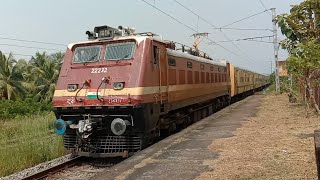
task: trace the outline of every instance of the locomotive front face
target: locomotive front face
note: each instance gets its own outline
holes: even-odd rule
[[[55,131],[59,134],[63,134],[64,138],[64,146],[68,149],[76,151],[81,155],[94,157],[125,156],[142,148],[143,144],[143,134],[148,128],[145,120],[143,104],[143,91],[140,78],[143,72],[143,58],[145,52],[143,48],[145,41],[138,41],[131,38],[127,39],[108,41],[93,41],[69,46],[67,50],[60,74],[53,100],[55,114],[58,120],[54,124]]]
[[[137,76],[138,72],[133,70],[135,62],[140,60],[138,56],[136,56],[137,46],[136,41],[119,41],[117,42],[113,42],[103,43],[101,42],[75,45],[70,49],[68,48],[55,93],[53,102],[55,107],[78,106],[99,106],[116,104],[117,105],[128,105],[138,103],[131,101],[130,92],[127,91],[129,87],[135,87],[137,79],[131,76]],[[140,95],[136,93],[131,95]]]

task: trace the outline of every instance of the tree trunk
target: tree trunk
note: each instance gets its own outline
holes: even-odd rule
[[[311,80],[310,76],[306,78],[307,88],[309,94],[309,98],[308,98],[313,106],[315,107],[317,113],[320,114],[320,110],[318,104],[316,102],[314,95],[313,90],[311,86]]]

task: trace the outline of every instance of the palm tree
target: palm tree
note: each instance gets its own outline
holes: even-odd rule
[[[56,52],[58,53],[55,53],[51,55],[52,59],[53,60],[56,65],[57,63],[57,67],[60,72],[61,67],[64,57],[65,54],[61,52]]]
[[[41,53],[38,52],[30,61],[29,63],[32,67],[31,72],[31,76],[34,77],[34,83],[35,87],[36,97],[43,101],[47,102],[51,102],[54,92],[55,88],[55,84],[58,78],[59,74],[59,65],[52,57],[47,55],[45,52]]]
[[[17,63],[13,58],[11,52],[8,56],[4,55],[0,50],[0,88],[2,92],[2,95],[4,98],[9,100],[22,98],[27,92],[27,88],[29,85],[28,83],[24,82],[24,78],[21,72],[21,70],[18,65],[17,67]]]

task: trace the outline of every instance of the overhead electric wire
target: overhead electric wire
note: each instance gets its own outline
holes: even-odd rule
[[[269,43],[273,44],[273,42],[268,41],[258,40],[257,40],[250,39],[246,41],[250,41],[257,42],[265,43]]]
[[[32,57],[33,55],[22,54],[14,53],[10,53],[2,52],[2,54],[9,54],[21,56],[25,56]]]
[[[252,40],[257,39],[270,38],[274,36],[270,35],[269,36],[265,36],[251,37],[244,38],[231,40],[225,41],[218,41],[219,43],[222,42],[233,42],[231,41],[235,42],[233,41],[239,41]]]
[[[166,15],[172,19],[183,25],[189,29],[193,31],[198,33],[198,31],[185,24],[171,15],[158,8],[155,6],[144,0],[140,0],[142,1],[155,9]],[[208,40],[213,44],[215,44],[227,51],[234,55],[239,57],[243,60],[249,63],[253,63],[251,62],[249,62],[248,59],[243,58],[243,57],[236,53],[232,51],[217,43],[211,39],[207,37],[205,38]]]
[[[222,28],[216,28],[218,27],[214,25],[204,18],[200,16],[200,15],[196,13],[192,10],[181,3],[179,1],[175,0],[174,0],[175,2],[190,12],[195,15],[199,18],[204,21],[208,24],[214,29],[219,29],[220,31],[227,40],[232,43],[234,47],[235,47],[240,51],[249,59],[251,59],[251,61],[253,61],[245,52],[241,50],[241,48],[232,41],[222,30]],[[241,58],[241,56],[239,55],[237,56]],[[246,60],[245,60],[245,61],[249,62]]]
[[[235,24],[240,22],[251,18],[266,12],[269,11],[267,9],[263,11],[249,16],[241,19],[233,22],[225,25],[223,26],[220,27],[222,28]]]
[[[272,29],[262,28],[215,28],[213,29],[220,30],[231,30],[246,31],[274,31]]]
[[[27,46],[12,44],[0,43],[0,45],[6,46],[19,47],[24,48],[35,49],[50,50],[59,51],[63,51],[59,49],[45,48],[39,47]]]
[[[264,4],[262,1],[263,0],[259,0],[260,4],[261,3],[265,10],[267,10],[268,14],[271,16],[272,16],[268,9]]]
[[[171,15],[163,11],[155,6],[144,0],[140,0],[143,2],[147,4],[157,10],[161,12],[169,17],[174,20],[186,27],[191,30],[195,32],[199,32],[198,31],[189,26],[177,19]],[[213,40],[207,37],[205,38],[207,39],[213,43],[214,44],[215,44],[229,52],[237,56],[239,56],[239,55],[232,51],[217,43]]]
[[[0,35],[0,39],[10,40],[24,42],[28,42],[42,44],[54,45],[61,46],[66,46],[65,44],[55,43],[48,42],[38,41],[33,40],[19,39],[15,38],[1,37]]]

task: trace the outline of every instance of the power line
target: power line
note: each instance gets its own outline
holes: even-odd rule
[[[155,6],[144,0],[140,0],[152,7],[166,15],[172,19],[176,21],[189,29],[195,32],[196,32],[198,31],[185,24],[171,15],[163,11]],[[207,37],[205,38],[207,39],[214,44],[215,44],[229,52],[237,56],[239,56],[239,55],[228,49],[221,45],[217,43],[213,40]]]
[[[249,59],[251,59],[246,53],[241,50],[239,46],[234,43],[222,30],[222,28],[218,28],[207,20],[199,15],[199,14],[196,13],[192,10],[181,3],[179,1],[175,0],[174,0],[175,2],[190,12],[198,17],[199,20],[199,18],[201,19],[211,26],[214,29],[219,29],[220,31],[227,40],[232,43],[234,47],[235,47],[240,51]],[[241,56],[237,55],[238,56],[241,58]]]
[[[260,39],[266,38],[270,38],[274,36],[269,35],[271,36],[265,36],[251,37],[244,38],[231,40],[225,41],[217,41],[220,42],[229,42],[240,41],[244,41],[249,40],[247,41],[251,40]]]
[[[222,28],[235,24],[248,19],[254,17],[263,13],[267,12],[269,10],[264,10],[264,11],[251,15],[247,17],[241,19],[233,22],[225,25],[220,28]]]
[[[272,44],[274,42],[260,40],[246,40],[249,41],[257,42],[266,43],[271,43]]]
[[[197,33],[198,33],[198,31],[185,24],[171,15],[158,8],[155,6],[144,0],[140,0],[143,2],[147,4],[157,10],[174,20],[191,30]],[[215,44],[227,51],[236,56],[237,56],[243,60],[249,63],[253,63],[251,62],[250,62],[246,59],[242,57],[238,54],[230,50],[219,44],[211,39],[207,37],[205,38],[210,41],[213,44]]]
[[[28,40],[22,39],[12,38],[4,37],[0,37],[0,39],[13,40],[13,41],[28,42],[42,44],[54,45],[61,46],[67,46],[64,44],[56,43],[46,42],[40,41]]]
[[[259,0],[259,1],[265,9],[265,11],[266,9],[268,13],[271,17],[272,15],[271,14],[262,1],[263,0]]]
[[[197,32],[196,30],[189,26],[185,24],[179,20],[167,13],[163,11],[155,6],[144,0],[140,0],[152,7],[164,14],[172,19],[176,21],[182,25],[195,32]]]
[[[14,55],[23,56],[32,57],[34,55],[21,54],[14,53],[10,53],[2,52],[2,54],[10,54]]]
[[[215,28],[213,29],[220,30],[231,30],[246,31],[274,31],[272,29],[262,28]]]
[[[58,49],[46,48],[38,47],[28,46],[24,46],[20,45],[10,44],[0,43],[0,45],[6,46],[19,47],[23,48],[36,49],[49,50],[60,51],[62,51]]]

